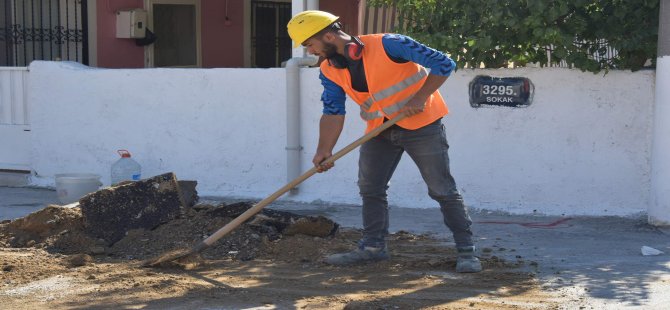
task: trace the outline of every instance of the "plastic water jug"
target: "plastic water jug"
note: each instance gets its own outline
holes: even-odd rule
[[[114,163],[111,168],[111,182],[113,186],[123,181],[137,181],[141,179],[141,167],[139,163],[132,159],[129,151],[125,150],[119,150],[117,151],[121,158]]]

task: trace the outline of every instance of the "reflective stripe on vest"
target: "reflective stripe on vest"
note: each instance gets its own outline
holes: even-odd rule
[[[376,101],[380,101],[396,93],[401,91],[410,86],[418,82],[422,79],[428,75],[426,68],[421,67],[421,69],[415,74],[398,83],[376,93],[372,95]]]
[[[412,95],[392,105],[382,109],[385,114],[390,115],[397,112],[404,107],[407,103],[413,96],[414,95]]]
[[[373,98],[377,100],[382,100],[401,91],[418,82],[422,79],[427,76],[427,70],[422,67],[417,73],[396,84],[389,87],[374,94],[359,106],[361,110],[360,115],[365,120],[370,120],[382,117],[381,113],[378,111],[372,112],[368,112],[374,101]],[[388,115],[392,114],[402,109],[411,98],[411,96],[390,106],[383,108],[384,113]]]
[[[367,121],[382,117],[382,115],[379,111],[369,112],[363,110],[361,106],[361,108],[360,115],[362,119]]]
[[[372,97],[370,97],[362,104],[361,105],[361,109],[367,111],[368,111],[373,103],[374,102]]]

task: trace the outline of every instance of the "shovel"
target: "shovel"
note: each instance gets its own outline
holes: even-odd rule
[[[205,239],[190,249],[186,250],[178,250],[166,253],[156,258],[144,261],[140,266],[147,267],[152,267],[188,257],[202,251],[210,246],[221,238],[226,235],[281,196],[313,175],[317,172],[316,166],[312,168],[278,190],[249,209]],[[366,142],[404,118],[406,114],[402,113],[397,116],[385,122],[380,126],[353,142],[322,162],[322,164],[329,164],[334,162],[362,144]]]

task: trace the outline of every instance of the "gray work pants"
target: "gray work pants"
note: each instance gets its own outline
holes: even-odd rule
[[[439,203],[445,223],[452,233],[457,247],[473,246],[471,227],[472,222],[449,169],[448,147],[444,125],[439,120],[416,130],[408,130],[394,125],[361,146],[359,161],[359,178],[358,183],[363,204],[362,214],[363,218],[364,234],[362,244],[366,246],[379,246],[384,244],[384,240],[388,233],[389,224],[387,192],[389,182],[404,152],[408,154],[418,167],[427,186],[429,196]]]

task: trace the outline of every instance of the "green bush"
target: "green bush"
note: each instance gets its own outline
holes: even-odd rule
[[[538,63],[544,66],[548,65],[547,49],[551,49],[551,63],[557,64],[564,60],[569,66],[592,72],[611,69],[626,69],[637,70],[643,67],[647,59],[656,60],[659,7],[659,0],[497,0],[369,0],[368,6],[394,6],[398,9],[399,25],[395,31],[408,35],[434,48],[448,52],[460,66],[478,67],[482,63],[489,68],[507,67],[509,61],[519,65]],[[616,57],[607,57],[608,47],[617,51]]]

